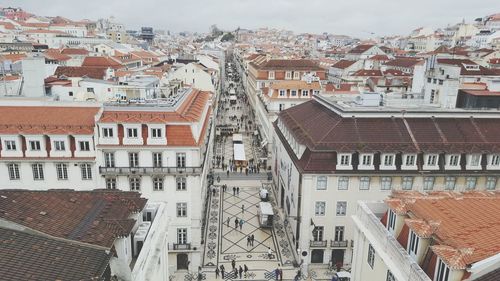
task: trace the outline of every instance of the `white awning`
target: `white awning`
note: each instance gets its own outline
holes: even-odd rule
[[[266,215],[274,215],[273,209],[271,204],[267,202],[260,202],[259,205],[259,207],[261,214]]]
[[[351,278],[351,274],[349,272],[345,271],[340,271],[336,273],[339,278]]]
[[[238,143],[234,144],[234,160],[237,161],[246,161],[245,151],[244,146],[244,144],[236,144]]]
[[[243,138],[242,134],[234,134],[232,135],[233,141],[234,142],[239,142],[239,143],[243,142]]]

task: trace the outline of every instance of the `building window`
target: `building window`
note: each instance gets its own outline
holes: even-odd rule
[[[326,206],[326,202],[322,201],[318,202],[315,202],[315,215],[318,216],[324,216],[325,214]]]
[[[90,151],[90,142],[88,141],[80,141],[79,144],[80,151]]]
[[[29,142],[30,146],[30,150],[33,151],[39,151],[41,150],[41,146],[40,141],[31,141]]]
[[[396,218],[396,214],[390,209],[389,208],[388,214],[388,218],[387,229],[393,231],[395,228]]]
[[[396,281],[395,277],[394,276],[391,272],[392,271],[388,270],[387,271],[386,281]]]
[[[176,163],[178,168],[185,168],[186,166],[186,154],[184,153],[176,153]]]
[[[117,186],[116,185],[117,181],[116,183],[116,178],[106,178],[106,188],[109,189],[116,189]]]
[[[413,181],[413,177],[411,176],[406,176],[402,178],[402,189],[405,190],[410,190],[412,189]]]
[[[154,177],[153,180],[153,190],[156,191],[163,191],[164,185],[164,179],[161,177]]]
[[[335,232],[334,241],[344,241],[344,233],[345,227],[343,226],[336,226],[335,228]]]
[[[128,128],[127,131],[127,137],[130,138],[137,138],[138,136],[138,129],[136,128]]]
[[[302,90],[302,96],[305,97],[309,96],[309,90]]]
[[[129,167],[139,167],[139,156],[137,152],[131,152],[133,153],[129,153]]]
[[[279,95],[280,97],[284,97],[286,95],[286,91],[284,90],[279,90]]]
[[[445,190],[454,190],[455,188],[456,181],[456,177],[450,176],[445,178]]]
[[[500,166],[500,155],[492,155],[490,163],[491,166]]]
[[[63,141],[54,141],[54,149],[57,151],[65,151],[65,142]]]
[[[362,155],[362,159],[361,164],[364,166],[371,166],[372,162],[372,155]]]
[[[67,180],[68,178],[68,172],[67,168],[68,168],[67,164],[59,163],[57,165],[56,163],[56,168],[57,176],[58,180]]]
[[[16,142],[11,140],[8,140],[3,143],[5,143],[5,147],[7,151],[15,151],[16,149]]]
[[[114,154],[113,152],[106,152],[104,153],[105,167],[115,167],[115,163]]]
[[[270,80],[274,80],[275,78],[275,72],[273,71],[269,71],[268,74],[268,79]]]
[[[9,176],[10,180],[18,180],[20,179],[20,175],[19,164],[13,163],[9,163],[11,164],[7,164]]]
[[[91,164],[85,163],[87,164],[81,164],[80,166],[82,178],[82,180],[91,180],[92,178],[92,173]]]
[[[324,226],[315,226],[312,232],[313,236],[313,241],[323,241]]]
[[[155,128],[151,129],[152,138],[162,138],[162,129],[160,128]]]
[[[292,97],[296,97],[297,95],[297,91],[295,90],[291,90],[291,95]]]
[[[359,189],[362,190],[369,190],[370,184],[370,177],[360,177],[360,182]]]
[[[340,156],[340,165],[342,166],[346,166],[350,165],[350,159],[351,155],[345,154]]]
[[[327,177],[325,176],[318,176],[317,179],[317,190],[326,190],[327,188]]]
[[[392,186],[392,177],[381,177],[381,189],[384,190],[391,190]]]
[[[394,155],[385,155],[384,158],[384,166],[393,166],[394,164]]]
[[[436,278],[435,276],[435,281],[448,281],[449,273],[450,275],[450,270],[448,266],[440,259],[438,261],[438,265],[436,273],[435,272]]]
[[[475,189],[477,181],[477,177],[467,177],[466,182],[466,189],[471,190]]]
[[[429,176],[425,177],[424,178],[424,182],[423,189],[426,190],[433,190],[434,183],[435,181],[435,177]]]
[[[285,104],[281,103],[279,105],[279,111],[283,111],[285,108]]]
[[[486,183],[486,189],[489,190],[495,190],[496,188],[497,182],[497,178],[492,176],[488,177],[487,176]]]
[[[293,78],[294,80],[298,80],[300,78],[299,74],[300,76],[300,72],[298,71],[294,71],[293,74]]]
[[[102,129],[103,131],[103,137],[106,138],[112,138],[113,136],[113,128],[104,128]]]
[[[407,249],[410,256],[416,256],[417,254],[419,242],[419,238],[414,232],[410,230],[410,240],[408,245],[408,249]]]
[[[186,178],[184,177],[176,177],[176,181],[177,191],[185,191],[186,189]]]
[[[459,165],[459,160],[460,156],[458,155],[450,155],[449,158],[449,163],[448,161],[449,166],[453,166],[454,167]]]
[[[291,71],[286,71],[285,74],[285,79],[292,79],[292,75]]]
[[[178,203],[176,204],[177,208],[177,217],[187,217],[187,203]]]
[[[433,154],[431,155],[427,155],[427,162],[426,160],[427,166],[434,166],[438,163],[437,162],[438,155]]]
[[[372,245],[370,244],[369,243],[368,254],[368,260],[367,258],[368,263],[373,270],[375,255],[375,251]]]
[[[177,243],[180,244],[187,244],[187,228],[178,228],[177,231]]]
[[[336,211],[336,215],[339,216],[345,216],[346,214],[347,202],[345,201],[339,201],[337,202]]]
[[[129,180],[130,186],[130,190],[133,191],[139,191],[140,189],[140,183],[141,179],[138,177],[131,177]]]
[[[44,176],[43,165],[39,163],[35,164],[32,164],[32,166],[33,176],[34,180],[44,180]]]
[[[153,167],[158,168],[162,167],[162,153],[154,153],[152,154],[153,158]]]
[[[338,189],[341,190],[348,190],[349,181],[349,177],[345,176],[342,176],[338,178]]]
[[[478,166],[480,165],[481,155],[479,154],[474,154],[470,156],[470,161],[469,165],[472,166]]]
[[[415,155],[406,155],[405,161],[405,165],[408,166],[413,166],[415,165],[415,161],[416,157]]]

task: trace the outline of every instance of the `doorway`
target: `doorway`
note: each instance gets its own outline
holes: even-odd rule
[[[184,253],[180,253],[178,254],[177,255],[177,270],[187,270],[188,268],[188,255]]]
[[[337,264],[341,264],[343,267],[344,256],[345,250],[343,249],[333,249],[332,252],[332,265],[336,266]]]
[[[323,263],[324,251],[323,249],[313,249],[311,253],[311,263]]]

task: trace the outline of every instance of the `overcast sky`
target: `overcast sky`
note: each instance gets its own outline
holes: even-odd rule
[[[210,24],[217,24],[220,28],[228,30],[239,27],[244,28],[272,27],[288,29],[295,32],[330,33],[364,37],[370,37],[371,31],[377,35],[407,34],[412,30],[421,26],[439,27],[458,22],[464,19],[472,22],[475,18],[500,12],[500,0],[347,0],[175,0],[21,0],[1,0],[0,6],[20,6],[27,11],[46,16],[64,16],[74,20],[86,18],[93,20],[113,16],[129,28],[137,28],[141,26],[153,26],[154,28],[175,31],[188,31],[207,32]]]

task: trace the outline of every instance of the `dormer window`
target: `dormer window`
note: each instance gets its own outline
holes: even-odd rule
[[[5,149],[8,151],[15,151],[16,149],[16,142],[12,140],[7,140],[3,143],[5,144]]]
[[[384,166],[393,166],[394,164],[394,155],[390,154],[391,155],[384,155],[384,162],[383,160]]]
[[[414,166],[416,163],[416,155],[412,154],[410,155],[405,155],[405,166]]]
[[[289,80],[292,79],[292,72],[290,71],[286,71],[285,75],[285,79]]]
[[[389,208],[388,214],[388,218],[387,229],[391,232],[393,233],[395,229],[396,218],[396,214],[390,209]]]
[[[162,129],[160,128],[153,128],[152,130],[151,128],[152,138],[162,138]]]
[[[339,160],[340,165],[345,166],[350,165],[350,159],[351,155],[349,154],[344,154],[340,155],[340,162]]]
[[[57,151],[65,151],[65,142],[63,141],[55,141],[53,142],[54,144],[54,149]]]
[[[451,154],[453,155],[448,155],[448,159],[447,163],[450,168],[455,168],[459,167],[460,161],[460,155],[458,154]]]
[[[300,79],[299,72],[298,71],[294,71],[293,74],[293,79],[296,80]]]
[[[408,249],[407,249],[410,256],[412,256],[414,259],[417,255],[419,243],[419,237],[412,231],[410,231],[409,238]]]
[[[275,72],[273,71],[269,71],[268,74],[268,79],[270,80],[274,80],[275,78]]]
[[[472,154],[471,156],[470,154],[469,162],[469,166],[479,166],[481,162],[481,155],[479,154]]]
[[[104,128],[102,129],[103,135],[103,137],[106,138],[112,138],[113,136],[113,128]]]
[[[363,166],[371,166],[372,164],[372,155],[362,155],[362,160],[361,162]]]
[[[426,162],[425,162],[427,166],[436,166],[437,164],[438,155],[436,154],[430,154],[426,156]]]
[[[136,128],[128,128],[127,131],[127,137],[130,138],[137,138],[138,136],[138,129]]]
[[[490,166],[496,167],[500,166],[500,155],[492,155],[490,161]]]
[[[435,273],[434,281],[448,281],[448,280],[450,273],[450,268],[439,258],[437,262],[437,269]]]

